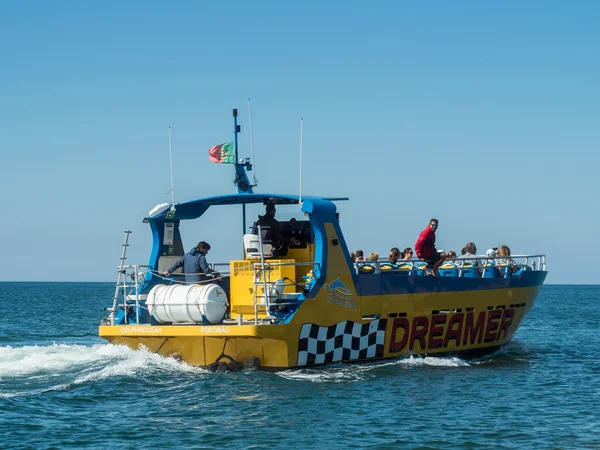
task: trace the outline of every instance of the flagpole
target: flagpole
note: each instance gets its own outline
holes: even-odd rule
[[[236,168],[236,181],[237,179],[237,174],[238,170],[237,168],[239,163],[238,156],[238,137],[239,127],[237,123],[237,113],[238,113],[237,109],[233,109],[234,127],[234,147],[235,159],[234,163]],[[242,235],[246,233],[246,204],[242,202]],[[246,255],[241,255],[244,257]]]
[[[253,187],[249,180],[246,172],[252,169],[250,162],[250,158],[240,159],[238,152],[238,138],[237,134],[240,132],[241,128],[237,121],[238,111],[237,109],[233,109],[234,129],[234,140],[231,144],[233,145],[234,155],[233,157],[234,161],[227,161],[228,163],[233,162],[235,169],[235,177],[233,181],[237,188],[239,194],[253,194],[252,186]],[[220,160],[215,162],[221,162]]]

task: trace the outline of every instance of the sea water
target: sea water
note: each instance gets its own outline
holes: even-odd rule
[[[334,448],[504,449],[519,448],[600,448],[600,286],[543,286],[535,305],[508,347],[490,356],[473,360],[455,358],[412,358],[365,364],[345,364],[272,373],[257,371],[217,374],[169,358],[108,344],[97,336],[97,327],[114,293],[114,285],[107,283],[0,283],[0,447],[5,448]]]

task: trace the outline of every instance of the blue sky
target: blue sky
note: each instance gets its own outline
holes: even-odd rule
[[[1,190],[4,202],[0,231],[4,238],[0,280],[114,281],[125,228],[133,231],[128,262],[146,264],[150,252],[151,230],[140,221],[155,204],[169,201],[168,125],[172,127],[176,202],[233,191],[231,167],[209,163],[207,151],[212,145],[231,140],[231,108],[240,108],[240,155],[249,156],[247,99],[251,97],[259,192],[298,192],[299,120],[304,117],[304,193],[352,198],[339,206],[342,228],[349,246],[386,255],[391,246],[412,246],[431,216],[439,218],[438,247],[459,251],[467,241],[474,241],[480,250],[506,243],[514,253],[547,253],[550,283],[599,283],[593,255],[600,248],[598,200],[600,89],[600,4],[596,2],[337,2],[122,2],[3,2],[0,20],[0,132]],[[238,210],[225,207],[183,227],[185,248],[205,239],[212,244],[211,262],[238,258],[242,243]]]

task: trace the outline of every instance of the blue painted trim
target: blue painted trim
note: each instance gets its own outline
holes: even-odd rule
[[[151,254],[148,263],[154,271],[158,270],[158,259],[165,254],[169,256],[183,256],[185,253],[179,227],[179,221],[170,219],[158,219],[150,221],[150,225],[153,239],[153,244]],[[144,283],[138,288],[138,293],[143,294],[147,294],[156,284],[169,284],[164,280],[158,277],[147,275]],[[163,244],[164,240],[164,227],[167,222],[174,223],[173,252],[169,255],[169,246]]]
[[[309,214],[315,245],[315,262],[319,264],[314,269],[313,283],[310,288],[307,298],[314,298],[325,282],[325,274],[327,269],[328,259],[328,239],[325,224],[337,222],[336,214],[336,208],[334,204],[326,200],[318,198],[311,198],[303,202],[301,209],[302,212]]]
[[[469,278],[447,277],[417,276],[406,275],[401,273],[359,274],[354,278],[358,295],[367,296],[409,294],[448,292],[501,289],[541,286],[548,272],[538,271],[526,271],[517,276],[506,278]]]

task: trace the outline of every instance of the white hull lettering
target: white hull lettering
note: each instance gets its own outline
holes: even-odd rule
[[[120,330],[121,334],[147,334],[162,333],[162,327],[146,326],[122,326]]]
[[[215,333],[224,334],[228,334],[230,331],[229,327],[225,326],[210,326],[204,327],[205,326],[201,327],[201,332],[210,334]]]

